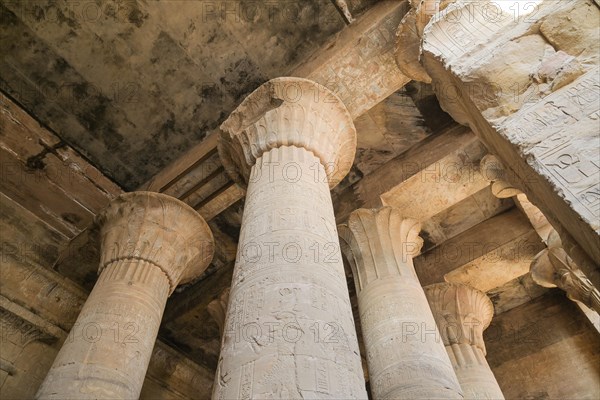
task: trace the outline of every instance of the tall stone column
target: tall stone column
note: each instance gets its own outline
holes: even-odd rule
[[[247,194],[225,325],[220,358],[213,391],[213,399],[294,398],[345,399],[366,398],[365,384],[329,190],[347,174],[354,159],[356,135],[352,120],[343,103],[325,87],[308,80],[297,78],[278,78],[264,84],[246,98],[221,127],[220,155],[227,170],[238,183],[247,186]]]
[[[485,358],[486,350],[483,338],[483,332],[489,325],[494,313],[493,305],[489,298],[482,292],[463,284],[447,283],[440,283],[427,286],[424,289],[443,341],[463,391],[465,399],[504,399],[503,394]]]
[[[415,220],[403,218],[399,210],[387,207],[377,210],[358,209],[351,214],[347,224],[338,226],[343,250],[352,268],[357,292],[360,318],[367,356],[371,389],[374,399],[462,399],[460,386],[436,327],[435,321],[414,269],[412,257],[420,251],[422,240],[419,236],[420,224]]]
[[[178,284],[189,282],[205,270],[212,258],[214,247],[212,233],[203,218],[187,205],[167,195],[147,192],[134,192],[124,194],[115,199],[98,218],[97,222],[101,227],[101,257],[98,280],[37,394],[38,399],[137,399],[140,393],[167,299]]]

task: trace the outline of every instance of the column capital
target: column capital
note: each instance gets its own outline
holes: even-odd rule
[[[324,86],[306,79],[289,77],[281,77],[266,82],[253,92],[238,106],[221,126],[218,148],[221,159],[227,171],[235,182],[244,186],[249,182],[251,169],[265,152],[281,146],[296,146],[310,151],[319,158],[325,169],[331,189],[341,181],[349,171],[353,163],[356,149],[356,133],[352,118],[346,107],[336,95]]]
[[[209,226],[199,214],[185,203],[165,194],[138,191],[122,194],[112,201],[109,205],[96,219],[96,224],[100,226],[101,254],[99,273],[113,262],[123,260],[143,260],[161,269],[168,279],[171,294],[178,284],[187,283],[200,275],[210,265],[214,252],[214,241]]]
[[[508,172],[500,160],[495,155],[487,154],[481,160],[480,165],[481,173],[485,179],[491,182],[492,193],[499,198],[508,198],[519,195],[522,191],[509,182]]]
[[[537,254],[531,264],[530,272],[534,282],[543,287],[552,288],[557,287],[565,291],[567,295],[571,300],[579,302],[600,313],[600,292],[572,260],[562,246],[558,233],[555,230],[550,236],[547,248]]]
[[[418,236],[422,225],[417,220],[403,217],[402,213],[397,209],[390,207],[385,207],[378,209],[358,209],[351,213],[347,223],[338,226],[338,231],[341,241],[342,250],[351,265],[359,292],[370,282],[388,276],[409,274],[415,276],[412,260],[420,251],[424,241]]]
[[[443,341],[446,346],[457,344],[468,344],[480,348],[486,354],[485,345],[483,339],[483,331],[490,325],[494,312],[493,304],[486,294],[467,285],[452,283],[438,283],[423,287]]]

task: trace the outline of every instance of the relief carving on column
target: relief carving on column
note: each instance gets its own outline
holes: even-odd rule
[[[96,224],[101,226],[100,232],[101,242],[101,257],[99,274],[111,263],[123,260],[136,260],[145,261],[159,268],[168,278],[171,294],[177,285],[187,283],[198,277],[210,265],[214,252],[214,241],[209,226],[197,212],[185,204],[167,195],[151,192],[133,192],[123,194],[114,200],[110,204],[96,219]]]
[[[449,283],[440,283],[423,287],[439,329],[443,341],[446,346],[457,344],[466,344],[478,347],[486,355],[485,345],[483,339],[483,331],[490,325],[494,312],[493,305],[490,299],[482,292],[463,284]]]
[[[280,77],[266,82],[247,97],[221,126],[220,138],[218,146],[220,157],[227,171],[235,182],[245,187],[250,178],[251,169],[265,152],[281,146],[294,146],[311,151],[323,164],[331,188],[338,184],[348,173],[354,160],[356,145],[356,133],[351,115],[340,99],[326,87],[307,79],[287,77]]]
[[[350,216],[347,223],[338,226],[338,231],[341,241],[341,249],[350,263],[355,280],[357,289],[359,293],[370,281],[388,276],[408,274],[416,278],[412,259],[419,254],[423,244],[423,240],[419,235],[421,224],[416,219],[404,218],[400,210],[390,207],[384,207],[379,209],[360,209],[353,212]],[[361,267],[357,269],[357,262]]]
[[[550,236],[548,248],[537,254],[532,263],[530,271],[533,279],[540,286],[551,288],[557,287],[565,291],[570,300],[579,302],[600,313],[600,292],[577,266],[567,254],[564,249],[558,235],[555,230]]]
[[[218,298],[211,301],[207,306],[207,310],[208,312],[218,325],[220,335],[222,336],[224,330],[225,320],[229,299],[230,287],[226,287],[221,293]]]
[[[490,324],[494,311],[491,300],[482,292],[464,284],[446,283],[440,283],[426,286],[424,290],[447,352],[449,356],[465,397],[469,399],[505,399],[502,391],[485,357],[486,350],[483,338],[483,332]]]

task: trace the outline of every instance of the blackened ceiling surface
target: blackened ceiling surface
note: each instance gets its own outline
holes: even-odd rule
[[[99,1],[36,0],[27,2],[2,0],[0,6],[2,17],[0,36],[0,80],[1,88],[41,122],[56,132],[59,137],[77,149],[126,190],[133,190],[216,128],[246,95],[268,79],[284,75],[345,26],[344,22],[330,0],[226,1],[143,0]],[[353,0],[348,3],[354,15],[365,11],[375,0]]]

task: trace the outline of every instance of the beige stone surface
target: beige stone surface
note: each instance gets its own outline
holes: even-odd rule
[[[214,384],[213,399],[292,398],[339,399],[367,399],[361,362],[329,191],[347,172],[354,157],[356,138],[351,118],[341,101],[327,89],[311,81],[297,78],[279,78],[266,83],[250,95],[222,126],[222,138],[219,150],[225,166],[232,175],[248,185],[237,257],[231,287],[220,358]]]
[[[545,249],[537,255],[531,264],[531,274],[534,281],[541,286],[550,288],[554,287],[558,287],[565,291],[570,299],[581,303],[600,314],[600,292],[566,253],[556,231],[553,231],[550,236],[547,249]]]
[[[529,201],[526,195],[508,181],[507,171],[498,158],[492,155],[486,155],[481,162],[481,168],[486,179],[492,183],[492,192],[499,198],[516,196],[516,203],[526,216],[540,237],[548,247],[536,255],[531,263],[530,270],[533,280],[541,286],[549,288],[558,287],[566,291],[569,298],[599,312],[600,308],[600,292],[581,270],[567,253],[564,248],[558,233],[539,209]],[[451,276],[455,271],[447,275],[445,280],[456,281],[456,276]]]
[[[23,311],[26,307],[26,312],[19,313],[30,327],[55,325],[63,331],[64,339],[75,322],[89,292],[51,267],[57,254],[53,251],[64,243],[56,240],[55,234],[50,227],[20,205],[13,202],[4,195],[0,193],[0,222],[2,229],[3,248],[0,263],[0,294],[13,304],[9,307],[2,302],[0,308],[11,314],[16,305]],[[177,398],[209,398],[213,377],[213,372],[189,359],[158,339],[154,348],[140,399],[150,399],[154,397]],[[4,377],[0,386],[0,397],[11,399],[33,398],[51,366],[61,346],[59,339],[53,342],[46,337],[43,343],[31,342],[16,359],[8,360],[16,373]],[[0,337],[0,358],[6,358],[11,353],[16,356],[14,345],[8,343],[12,335]],[[146,388],[148,380],[156,384],[150,394]],[[12,328],[10,332],[19,332]]]
[[[341,98],[353,118],[358,117],[375,105],[408,83],[411,79],[403,74],[396,64],[394,53],[395,32],[402,18],[408,10],[408,1],[385,0],[379,2],[346,29],[326,43],[316,52],[293,69],[287,74],[312,80],[325,86]]]
[[[74,398],[81,399],[138,398],[140,394],[168,296],[181,281],[190,280],[205,269],[212,258],[214,243],[208,226],[196,212],[183,203],[169,196],[147,192],[134,192],[118,196],[98,218],[101,229],[102,251],[99,272],[100,276],[36,396],[41,399],[55,399]]]
[[[418,235],[420,228],[418,221],[404,218],[399,210],[387,207],[376,210],[359,209],[351,214],[347,224],[339,226],[342,248],[352,269],[357,293],[360,318],[367,356],[371,391],[375,399],[427,399],[434,398],[457,399],[462,398],[461,390],[436,326],[435,321],[413,267],[412,259],[420,250],[423,241]]]
[[[490,324],[494,311],[492,303],[485,293],[462,284],[443,283],[426,286],[424,289],[443,341],[461,386],[465,399],[504,399],[502,392],[485,358],[486,351],[483,339],[483,332]]]
[[[598,37],[600,14],[597,5],[590,1],[570,2],[545,1],[535,6],[529,14],[520,13],[518,18],[506,13],[491,19],[485,11],[494,6],[489,2],[469,2],[457,1],[432,18],[423,33],[422,62],[432,78],[441,106],[458,121],[471,127],[490,151],[498,157],[515,178],[515,183],[555,226],[561,225],[596,263],[600,263],[600,236],[598,198],[598,178],[600,171],[597,161],[600,143],[597,126],[598,112]]]
[[[356,134],[352,118],[339,98],[328,89],[321,85],[307,79],[282,77],[270,80],[261,86],[245,99],[223,124],[221,128],[222,140],[219,141],[219,154],[228,173],[240,184],[247,184],[250,177],[250,171],[262,154],[280,146],[292,146],[308,150],[316,156],[325,169],[326,177],[317,177],[321,180],[326,178],[330,189],[338,184],[351,168],[356,150]]]

